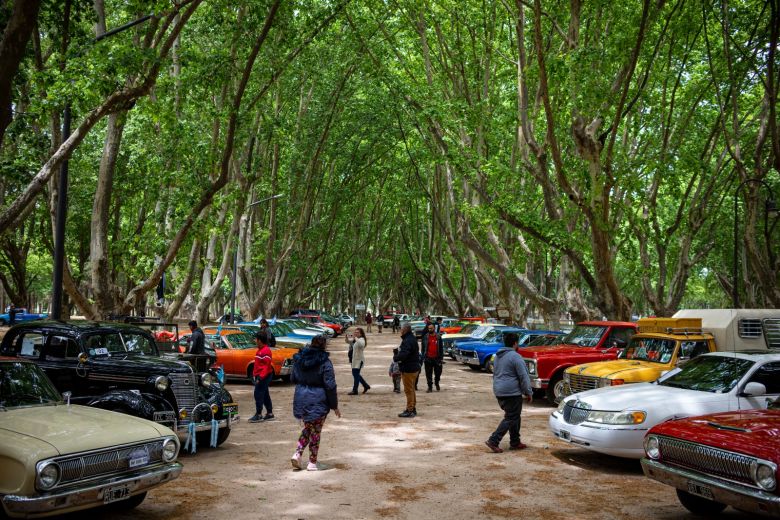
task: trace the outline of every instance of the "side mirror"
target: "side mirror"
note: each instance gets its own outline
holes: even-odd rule
[[[87,354],[82,352],[82,353],[79,354],[78,358],[77,358],[80,364],[85,364],[88,360],[88,356]]]
[[[767,391],[765,385],[761,383],[755,382],[748,382],[743,389],[739,396],[744,397],[761,396],[766,395]]]

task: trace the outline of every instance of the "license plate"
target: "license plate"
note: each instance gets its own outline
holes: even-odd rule
[[[710,488],[692,481],[688,481],[687,484],[688,492],[694,495],[702,497],[713,501],[713,496],[712,492]]]
[[[564,430],[560,430],[559,435],[560,438],[565,441],[570,442],[571,440],[571,436],[569,431]]]
[[[146,450],[136,450],[131,453],[128,458],[128,465],[130,469],[142,466],[148,464],[149,460],[149,456]]]
[[[234,415],[238,414],[238,404],[236,403],[229,403],[227,404],[223,404],[223,413],[227,414],[228,415]]]
[[[103,503],[106,504],[114,502],[128,498],[130,495],[130,490],[128,485],[117,486],[109,487],[105,488],[103,494]]]

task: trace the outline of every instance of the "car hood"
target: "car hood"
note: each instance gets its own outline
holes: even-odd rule
[[[444,334],[442,335],[442,339],[449,339],[454,340],[470,338],[471,336],[470,334],[452,333],[447,333],[449,334]]]
[[[588,363],[567,369],[569,374],[597,377],[617,378],[621,377],[632,380],[652,381],[658,378],[662,372],[669,369],[668,365],[644,361],[630,360],[614,360],[610,361]]]
[[[523,347],[519,352],[523,357],[534,358],[549,356],[563,356],[577,354],[582,354],[598,352],[605,349],[594,347],[586,347],[570,344],[563,344],[559,345],[539,346],[527,347]]]
[[[778,461],[777,444],[780,433],[780,410],[742,410],[714,414],[665,422],[652,429],[651,433],[670,436],[723,449]]]
[[[674,407],[678,408],[683,412],[687,412],[686,407],[698,403],[716,402],[728,399],[727,394],[722,394],[663,386],[651,383],[639,383],[623,386],[605,387],[587,391],[577,394],[573,397],[591,406],[593,410],[612,411],[618,411],[632,409],[644,409],[657,408],[672,412]],[[685,413],[682,415],[695,415],[695,409],[693,413]],[[707,410],[698,412],[698,414],[706,413]]]
[[[0,412],[2,420],[0,432],[9,432],[36,440],[31,445],[31,449],[39,449],[43,442],[48,444],[59,454],[71,453],[128,443],[138,442],[159,437],[166,434],[173,435],[172,431],[153,422],[123,414],[84,406],[59,404],[55,406],[43,406],[20,408]]]
[[[459,344],[462,350],[473,350],[478,352],[491,351],[495,352],[498,348],[502,347],[500,343],[469,342],[464,344]]]

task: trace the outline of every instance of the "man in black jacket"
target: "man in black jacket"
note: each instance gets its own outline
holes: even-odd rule
[[[402,340],[397,354],[394,355],[393,360],[399,363],[407,404],[405,411],[399,414],[399,417],[411,418],[416,416],[416,404],[415,381],[419,374],[421,368],[419,346],[409,324],[405,324],[401,329],[401,336]]]
[[[270,329],[268,321],[264,317],[260,321],[260,329],[265,331],[268,338],[268,346],[272,349],[276,347],[276,340],[274,335],[271,329]]]
[[[440,380],[442,372],[444,351],[443,347],[441,334],[435,330],[435,324],[429,323],[421,338],[421,344],[422,356],[427,384],[427,392],[430,393],[434,384],[438,392],[440,389]]]
[[[188,324],[192,333],[190,339],[190,345],[189,354],[205,354],[205,336],[201,328],[199,328],[196,321],[192,319]]]

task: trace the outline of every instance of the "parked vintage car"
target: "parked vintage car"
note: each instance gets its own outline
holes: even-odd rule
[[[473,342],[483,341],[490,333],[498,328],[506,327],[506,325],[497,324],[493,325],[483,324],[476,324],[468,327],[472,328],[467,329],[468,332],[463,332],[456,334],[446,334],[441,337],[444,345],[445,353],[456,360],[457,350],[461,347]]]
[[[217,328],[208,327],[204,329],[207,341],[216,353],[216,365],[222,367],[226,377],[247,379],[251,381],[254,365],[256,348],[256,341],[252,335],[237,329],[223,329],[218,332]],[[292,366],[292,357],[299,352],[299,348],[290,348],[288,342],[278,338],[276,347],[272,349],[272,358],[273,378],[280,378],[285,381],[289,379]]]
[[[333,337],[334,331],[327,327],[308,322],[302,319],[294,318],[288,318],[281,321],[291,327],[296,334],[305,334],[324,335],[328,338]]]
[[[642,459],[643,470],[648,477],[675,487],[678,499],[686,509],[699,516],[715,517],[729,505],[746,512],[780,517],[780,491],[777,486],[780,475],[780,399],[769,404],[769,410],[740,410],[666,422],[651,428],[644,441],[646,457]]]
[[[484,369],[492,373],[492,368],[490,362],[495,353],[504,345],[504,335],[508,333],[514,333],[518,335],[520,346],[525,346],[535,335],[534,331],[518,327],[510,327],[496,327],[491,330],[481,339],[477,341],[470,341],[458,344],[455,355],[456,360],[467,365],[473,370],[479,370]]]
[[[33,313],[28,312],[26,308],[16,308],[15,310],[14,319],[15,323],[42,319],[46,319],[49,315],[45,314]],[[10,307],[7,307],[4,313],[0,314],[0,326],[5,326],[11,323],[10,316]]]
[[[442,335],[442,342],[444,347],[445,355],[447,355],[453,359],[455,359],[455,352],[453,347],[456,340],[470,338],[482,325],[478,323],[470,323],[472,324],[464,325],[458,333],[446,333]]]
[[[32,362],[16,358],[0,357],[0,416],[2,420],[0,440],[0,504],[0,517],[38,517],[66,513],[111,504],[112,508],[129,509],[137,506],[145,499],[147,491],[178,477],[183,467],[176,461],[179,450],[179,441],[173,431],[154,422],[108,411],[65,402],[43,371]]]
[[[539,346],[552,344],[564,335],[563,331],[539,330],[526,330],[525,334],[520,334],[518,344],[520,348],[526,348],[532,346]],[[493,373],[496,349],[489,357],[484,367],[487,372]]]
[[[555,405],[563,396],[563,374],[567,368],[589,362],[611,360],[616,359],[619,352],[626,346],[636,331],[636,324],[629,322],[599,321],[587,321],[580,323],[556,345],[523,348],[518,352],[524,357],[533,388],[545,391],[548,402]]]
[[[120,323],[107,323],[84,321],[36,321],[21,324],[11,328],[0,343],[0,354],[14,356],[34,362],[45,371],[58,390],[71,392],[74,403],[121,412],[157,422],[174,430],[182,438],[187,438],[191,429],[198,433],[199,441],[208,440],[211,434],[213,419],[218,430],[217,444],[222,444],[229,436],[232,423],[237,420],[238,406],[227,391],[210,372],[196,373],[188,363],[162,358],[150,333],[138,327]]]
[[[325,332],[328,333],[328,330],[333,331],[327,335],[331,337],[335,337],[342,333],[343,329],[341,325],[334,323],[326,321],[318,315],[300,315],[297,319],[303,320],[308,323],[316,325],[325,328]]]
[[[344,327],[354,326],[355,324],[355,319],[354,317],[347,314],[341,314],[336,317]]]
[[[780,395],[780,353],[768,353],[764,351],[743,351],[739,352],[716,352],[701,355],[669,373],[656,383],[639,383],[630,385],[605,387],[576,394],[565,398],[549,418],[549,426],[553,434],[560,439],[596,452],[628,458],[640,458],[644,453],[642,440],[649,429],[667,420],[726,411],[764,408]]]

